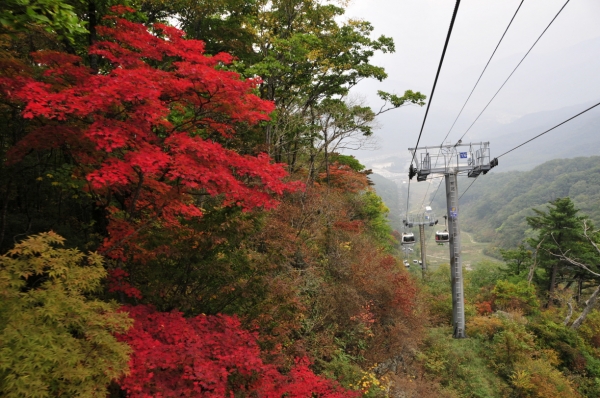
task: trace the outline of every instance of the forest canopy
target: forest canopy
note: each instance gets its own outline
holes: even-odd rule
[[[379,115],[409,105],[424,106],[426,96],[407,87],[403,93],[376,92],[381,101],[377,108],[352,95],[352,89],[366,79],[385,80],[387,71],[372,62],[374,56],[395,51],[392,38],[373,35],[374,28],[367,20],[345,19],[345,3],[322,0],[176,0],[131,0],[124,3],[110,0],[5,0],[0,8],[0,395],[8,397],[373,397],[594,397],[600,395],[600,314],[594,306],[600,293],[596,190],[594,159],[549,163],[534,174],[488,175],[507,194],[496,198],[485,184],[469,192],[465,214],[467,227],[493,243],[490,249],[504,259],[502,266],[483,263],[465,271],[469,339],[452,341],[450,272],[445,265],[424,272],[404,264],[398,234],[387,219],[398,220],[372,186],[376,178],[349,151],[372,147]],[[388,185],[380,194],[396,194],[396,187]]]

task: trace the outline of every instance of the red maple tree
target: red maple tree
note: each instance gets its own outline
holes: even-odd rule
[[[223,315],[215,316],[199,316],[187,319],[178,312],[157,312],[150,306],[123,307],[135,321],[134,326],[128,333],[118,337],[130,345],[133,351],[130,361],[130,373],[119,382],[121,387],[131,398],[168,397],[225,397],[258,396],[268,398],[282,397],[299,398],[313,397],[328,398],[359,397],[362,392],[345,390],[334,381],[316,375],[310,370],[308,359],[297,359],[295,364],[287,374],[280,373],[274,365],[265,364],[260,357],[261,352],[256,340],[256,334],[243,330],[237,318]]]
[[[274,196],[299,187],[293,183],[285,183],[286,172],[281,164],[273,164],[267,154],[243,155],[218,143],[232,137],[240,125],[250,126],[266,120],[274,107],[272,102],[262,100],[252,93],[260,79],[243,79],[236,73],[224,68],[233,61],[229,54],[204,55],[204,44],[197,40],[186,40],[181,30],[161,24],[150,27],[116,16],[133,10],[117,6],[97,32],[103,38],[91,47],[89,52],[104,59],[100,71],[92,71],[78,56],[46,50],[32,55],[35,64],[44,71],[36,78],[16,74],[0,78],[0,89],[9,99],[22,102],[22,117],[33,120],[31,132],[11,150],[9,162],[18,162],[31,152],[59,148],[69,155],[76,166],[75,178],[85,178],[88,190],[109,219],[108,235],[100,251],[114,258],[125,258],[126,247],[132,252],[141,250],[136,244],[136,235],[151,224],[167,228],[182,228],[182,220],[203,216],[197,197],[203,195],[221,195],[225,206],[239,206],[246,210],[258,207],[270,208],[278,203]]]

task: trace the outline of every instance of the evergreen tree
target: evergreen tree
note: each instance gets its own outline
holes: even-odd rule
[[[500,252],[504,261],[505,261],[507,267],[501,270],[509,275],[515,275],[519,276],[530,267],[532,260],[532,252],[525,247],[522,242],[517,249],[507,250],[500,249]]]
[[[552,200],[547,212],[536,209],[532,209],[537,215],[527,218],[527,224],[539,233],[537,237],[529,239],[528,243],[533,247],[537,247],[537,260],[540,266],[546,271],[541,282],[542,285],[546,284],[550,296],[554,293],[555,287],[562,282],[572,283],[576,278],[582,276],[569,263],[556,257],[561,253],[569,251],[575,256],[584,254],[581,247],[582,239],[582,221],[587,217],[577,215],[578,211],[569,197]]]

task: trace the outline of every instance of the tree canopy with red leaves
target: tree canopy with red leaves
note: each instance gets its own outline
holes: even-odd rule
[[[165,313],[157,312],[148,306],[124,307],[135,320],[134,327],[120,338],[131,346],[134,352],[130,361],[130,373],[121,380],[120,386],[133,398],[198,396],[220,398],[224,397],[245,396],[305,398],[310,397],[328,398],[359,397],[362,392],[344,390],[338,383],[315,375],[309,368],[308,359],[298,359],[287,375],[281,374],[274,365],[263,363],[259,346],[256,341],[256,334],[243,330],[235,317],[201,315],[187,320],[178,312]]]
[[[110,219],[107,238],[100,251],[116,258],[123,257],[123,244],[133,245],[136,235],[150,223],[160,223],[162,227],[181,228],[183,219],[201,217],[203,212],[197,197],[222,195],[224,206],[239,206],[246,210],[258,207],[271,209],[277,202],[273,195],[297,189],[298,185],[283,182],[286,173],[282,165],[272,163],[267,154],[243,155],[221,144],[236,134],[236,128],[251,126],[267,119],[274,106],[272,102],[259,99],[253,92],[260,79],[244,79],[225,67],[232,62],[232,56],[222,53],[212,56],[204,56],[204,44],[197,40],[186,40],[181,30],[161,24],[150,27],[113,15],[106,18],[106,25],[96,28],[102,39],[92,46],[89,53],[104,59],[98,72],[86,66],[78,56],[54,51],[41,51],[33,54],[34,61],[43,70],[37,78],[19,75],[7,76],[0,80],[1,89],[10,99],[22,102],[22,117],[32,120],[30,132],[10,152],[8,161],[17,162],[30,152],[59,148],[69,155],[77,166],[73,176],[86,179],[88,191]],[[128,14],[131,9],[119,7],[113,11]]]
[[[123,307],[112,318],[127,320],[112,328],[110,313],[102,312],[98,325],[105,348],[94,347],[80,359],[79,346],[89,341],[89,329],[70,309],[56,322],[49,311],[23,299],[43,292],[40,283],[53,274],[16,274],[23,291],[15,296],[14,305],[32,305],[69,344],[57,347],[49,339],[45,355],[30,355],[28,366],[38,372],[59,395],[82,388],[104,397],[244,397],[303,398],[380,397],[388,394],[392,385],[374,366],[398,353],[415,351],[423,328],[417,285],[396,258],[384,204],[369,187],[368,172],[354,159],[331,152],[347,137],[370,135],[374,111],[343,101],[349,90],[364,78],[385,78],[383,69],[369,63],[374,51],[393,51],[390,38],[371,39],[372,26],[364,21],[337,22],[344,8],[316,0],[259,3],[178,1],[175,9],[166,1],[142,1],[142,12],[96,0],[86,0],[63,7],[81,20],[30,23],[40,12],[21,18],[27,29],[5,25],[0,31],[0,250],[9,250],[10,241],[52,230],[66,239],[68,250],[93,251],[103,278],[99,291],[87,291],[82,303],[102,303],[116,311],[116,298]],[[0,375],[0,394],[20,394],[10,376],[22,372],[22,361],[11,355]],[[22,328],[12,341],[13,347],[41,347],[47,331]],[[69,291],[77,291],[79,283],[73,275],[87,275],[94,270],[77,260],[59,282]],[[401,97],[386,95],[393,108],[422,101],[419,92]],[[177,16],[187,33],[159,22]],[[198,30],[190,27],[190,14],[206,25]],[[67,364],[82,362],[83,367],[55,366],[57,359]],[[89,35],[75,35],[74,27],[88,30]],[[40,258],[32,256],[23,265],[35,265]],[[19,5],[6,10],[32,8],[39,5]]]

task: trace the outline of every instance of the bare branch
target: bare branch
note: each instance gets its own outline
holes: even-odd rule
[[[584,310],[579,317],[575,320],[571,326],[572,329],[578,329],[584,321],[588,314],[592,309],[595,305],[597,300],[600,293],[600,284],[586,302]]]
[[[560,253],[560,255],[547,250],[547,252],[553,256],[569,263],[570,264],[582,269],[595,276],[600,278],[600,273],[591,270],[589,266],[567,255],[569,251],[563,251],[552,233],[551,235]],[[585,307],[579,317],[575,320],[571,326],[572,329],[578,329],[585,320],[590,311],[592,310],[595,305],[600,294],[600,284],[585,303]],[[594,240],[589,236],[588,232],[590,228],[585,220],[583,220],[583,234],[588,241],[596,250],[598,254],[600,254],[600,250]],[[569,308],[568,314],[563,323],[566,327],[572,316],[573,308],[570,300],[567,304]]]
[[[588,235],[587,231],[591,228],[587,226],[587,224],[586,220],[583,220],[584,228],[584,235],[586,238],[590,243],[596,250],[598,253],[599,254],[600,254],[600,250],[596,243],[588,236]]]
[[[595,276],[600,277],[600,274],[591,270],[588,266],[573,259],[567,256],[568,250],[567,252],[563,252],[553,235],[552,236],[560,252],[560,254],[556,254],[549,251],[547,252],[552,255],[556,257],[569,263],[585,270],[591,274]]]
[[[537,246],[536,249],[534,257],[534,260],[530,268],[528,276],[528,285],[532,285],[531,284],[533,277],[535,268],[537,264],[537,254],[546,237],[544,237]]]

